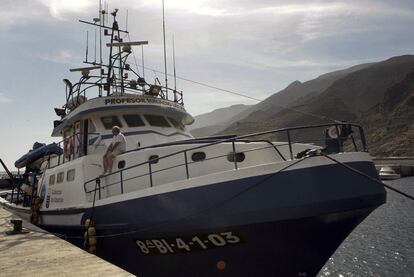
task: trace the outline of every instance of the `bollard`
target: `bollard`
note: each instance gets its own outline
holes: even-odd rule
[[[13,224],[13,230],[7,231],[6,233],[7,235],[11,235],[20,234],[29,233],[29,231],[23,230],[22,227],[22,220],[18,219],[14,219],[10,220],[10,223]]]

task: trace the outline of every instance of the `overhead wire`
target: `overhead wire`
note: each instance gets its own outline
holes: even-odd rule
[[[252,100],[260,102],[264,101],[264,99],[261,99],[247,95],[247,92],[239,92],[232,90],[222,88],[205,83],[178,76],[174,76],[178,79],[188,82],[192,83],[209,88],[219,91],[242,97]],[[322,115],[303,111],[294,108],[283,106],[276,104],[273,103],[271,104],[282,109],[290,110],[299,113],[317,118],[321,119],[328,120],[335,123],[343,123],[339,120],[333,119],[327,116]],[[166,74],[162,71],[158,70],[148,67],[142,67],[144,68],[153,71],[156,76],[155,72],[157,72],[161,74]],[[173,77],[175,77],[171,74],[167,74],[168,76]]]

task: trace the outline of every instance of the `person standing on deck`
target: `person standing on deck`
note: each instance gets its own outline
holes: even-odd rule
[[[125,137],[121,132],[120,127],[116,126],[113,126],[112,130],[113,138],[111,144],[109,145],[105,154],[103,157],[103,164],[104,170],[103,174],[110,173],[112,172],[113,163],[113,159],[118,155],[126,151],[126,141]]]

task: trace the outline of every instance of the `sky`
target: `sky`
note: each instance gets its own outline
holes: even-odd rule
[[[165,0],[166,31],[168,72],[172,73],[172,38],[174,34],[177,76],[245,94],[258,99],[263,99],[282,89],[295,80],[306,81],[325,73],[358,64],[383,60],[397,55],[414,54],[414,0],[344,0],[340,1],[288,0]],[[62,79],[67,78],[73,81],[79,79],[79,73],[69,73],[69,68],[81,67],[85,55],[86,31],[93,37],[93,28],[78,22],[78,18],[90,21],[98,14],[98,0],[0,0],[0,120],[0,156],[11,169],[15,160],[28,151],[35,141],[48,143],[57,140],[50,136],[56,116],[52,108],[64,105],[65,90]],[[106,2],[110,11],[118,7],[120,28],[126,28],[125,16],[128,9],[128,28],[131,40],[149,40],[149,45],[144,48],[146,66],[163,72],[162,15],[161,0],[111,0]],[[184,92],[184,100],[187,111],[194,115],[205,113],[215,109],[236,104],[256,104],[253,100],[225,93],[178,79],[177,87]],[[163,80],[163,74],[145,70],[146,82],[152,82],[156,76]],[[89,60],[94,59],[93,39],[89,41]],[[138,69],[142,74],[140,50],[136,55]],[[135,63],[133,58],[130,62],[135,69]],[[169,84],[173,85],[173,78],[169,78]]]

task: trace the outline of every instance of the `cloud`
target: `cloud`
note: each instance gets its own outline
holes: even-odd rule
[[[40,21],[44,20],[47,14],[46,9],[43,9],[41,5],[36,2],[28,0],[22,0],[18,1],[1,1],[0,6],[0,30],[14,25],[19,25],[26,24],[32,21]]]
[[[37,54],[36,57],[46,61],[57,63],[70,64],[75,64],[77,61],[71,51],[66,49],[61,49],[54,53],[45,53]]]
[[[48,8],[51,15],[53,17],[60,20],[68,20],[67,16],[71,14],[84,14],[89,12],[93,8],[97,5],[97,0],[36,0]]]
[[[329,71],[368,61],[376,61],[413,51],[414,39],[409,36],[414,20],[414,0],[335,0],[331,1],[303,0],[196,0],[165,1],[166,10],[168,71],[172,73],[171,36],[175,35],[177,69],[179,75],[233,90],[253,90],[258,94],[269,94],[297,79],[303,81]],[[8,10],[8,16],[26,23],[37,21],[10,34],[9,38],[19,36],[19,42],[31,41],[31,55],[41,60],[61,64],[79,64],[84,54],[84,33],[91,27],[76,23],[77,18],[92,19],[97,13],[97,0],[23,0],[19,1],[0,1],[0,14]],[[150,45],[145,48],[145,64],[149,67],[162,70],[162,17],[161,1],[147,0],[110,0],[110,11],[117,6],[120,10],[118,19],[122,29],[125,25],[125,10],[129,10],[129,29],[133,40],[148,40]],[[140,49],[136,49],[137,62],[140,66]],[[146,77],[150,79],[153,74],[149,70]],[[32,13],[24,12],[27,5]],[[133,58],[128,61],[135,67]],[[93,43],[90,35],[90,50]],[[189,106],[197,104],[188,102]]]
[[[2,104],[14,102],[14,100],[3,93],[0,93],[0,104]]]

